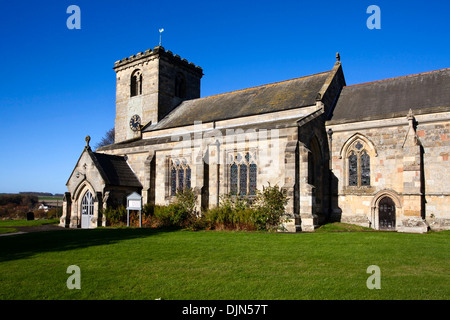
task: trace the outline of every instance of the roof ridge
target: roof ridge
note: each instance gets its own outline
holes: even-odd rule
[[[291,79],[274,82],[255,86],[242,89],[235,90],[227,92],[220,93],[204,97],[193,99],[183,101],[183,102],[199,100],[200,99],[214,98],[219,96],[236,93],[240,92],[244,92],[248,90],[251,90],[263,87],[267,87],[272,86],[279,85],[284,83],[302,79],[305,78],[317,76],[328,73],[329,73],[333,70],[328,70],[330,71],[326,71],[309,75],[300,77],[293,78]]]
[[[347,85],[346,87],[354,87],[363,85],[367,85],[381,82],[390,81],[402,78],[416,77],[422,75],[423,75],[440,72],[448,70],[450,70],[450,68],[444,68],[440,69],[429,71],[418,73],[389,78],[371,81],[367,82],[359,83],[351,85]]]

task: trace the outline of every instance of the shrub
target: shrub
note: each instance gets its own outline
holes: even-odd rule
[[[152,216],[154,215],[155,205],[151,204],[145,204],[142,209],[142,213],[147,216]]]
[[[285,205],[287,204],[288,198],[285,191],[278,187],[277,185],[272,187],[269,183],[269,187],[263,187],[263,191],[258,191],[257,196],[255,202],[255,208],[257,213],[255,216],[255,223],[258,230],[276,230],[281,227],[282,222],[282,218],[285,212]]]
[[[173,225],[175,220],[174,216],[176,215],[175,213],[178,209],[176,205],[172,204],[171,205],[165,206],[155,206],[154,209],[154,215],[157,220],[157,226],[160,227],[169,227]]]
[[[144,206],[143,211],[146,216],[152,216],[152,225],[159,227],[189,227],[190,224],[193,224],[193,228],[197,229],[200,225],[195,208],[197,197],[192,189],[187,189],[183,190],[178,190],[175,202],[166,206],[152,205],[149,204]]]
[[[51,219],[60,218],[62,215],[62,207],[56,207],[48,210],[46,217],[47,219]]]
[[[269,186],[258,192],[255,199],[244,197],[236,196],[229,194],[221,196],[219,206],[206,211],[200,217],[196,210],[197,197],[192,189],[179,190],[176,195],[176,201],[170,205],[164,206],[148,204],[144,205],[142,212],[142,226],[147,227],[177,227],[186,228],[190,230],[213,229],[256,230],[267,230],[271,231],[276,230],[281,227],[282,222],[282,218],[285,212],[285,206],[288,199],[285,192],[277,186],[272,187],[269,183]],[[121,206],[116,209],[109,208],[104,211],[109,225],[114,225],[126,223],[126,218],[127,212],[125,206]],[[130,226],[139,226],[139,214],[135,212],[130,213]]]
[[[217,229],[255,230],[253,222],[255,213],[255,210],[251,206],[249,199],[228,194],[220,197],[220,202],[219,206],[208,210],[204,215],[209,227]]]
[[[120,225],[126,223],[127,216],[127,212],[126,208],[122,205],[116,208],[111,207],[107,207],[102,213],[105,215],[106,219],[107,225]]]
[[[188,188],[183,190],[178,190],[177,194],[176,195],[176,204],[181,208],[179,208],[182,212],[190,217],[193,217],[197,215],[195,209],[197,198],[192,188]]]

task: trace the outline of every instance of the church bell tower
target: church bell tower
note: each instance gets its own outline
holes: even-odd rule
[[[139,137],[141,129],[149,124],[157,123],[184,100],[200,98],[200,81],[203,75],[203,69],[160,46],[156,46],[153,50],[147,50],[115,62],[114,69],[116,73],[116,106],[115,129],[115,143]]]

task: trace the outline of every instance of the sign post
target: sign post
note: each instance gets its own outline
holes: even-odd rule
[[[141,214],[142,206],[142,196],[135,192],[134,192],[127,196],[127,227],[129,227],[129,211],[132,210],[138,210],[139,212],[139,226],[141,229],[142,225],[142,218]]]

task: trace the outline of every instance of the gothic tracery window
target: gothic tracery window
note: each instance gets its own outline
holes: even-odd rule
[[[257,174],[256,153],[246,152],[243,157],[241,152],[234,154],[230,154],[229,159],[229,171],[230,193],[234,195],[238,195],[243,196],[247,195],[251,196],[256,195],[257,183]]]
[[[143,94],[142,93],[142,74],[140,70],[136,70],[132,73],[131,77],[130,86],[130,95],[131,97],[139,95]]]
[[[347,154],[348,170],[348,186],[370,186],[370,156],[367,151],[363,142],[357,140],[349,149]]]
[[[191,169],[189,165],[185,159],[177,159],[171,160],[170,169],[170,195],[175,197],[177,191],[191,188]]]

